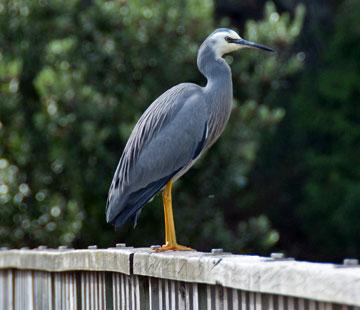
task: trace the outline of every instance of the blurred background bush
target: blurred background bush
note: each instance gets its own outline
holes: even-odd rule
[[[231,252],[268,254],[270,250],[281,250],[298,258],[316,260],[339,260],[345,256],[360,255],[360,107],[358,100],[360,91],[360,2],[356,0],[322,1],[298,0],[254,1],[166,0],[99,1],[85,0],[0,0],[0,245],[11,247],[66,244],[79,247],[95,244],[105,247],[121,241],[138,247],[156,244],[163,240],[163,217],[160,197],[145,207],[135,231],[130,224],[117,233],[105,221],[104,211],[107,193],[114,171],[132,127],[149,104],[164,91],[175,84],[188,81],[204,85],[205,81],[196,68],[196,50],[204,38],[216,28],[222,26],[236,28],[245,38],[274,47],[278,52],[275,57],[248,50],[226,57],[233,70],[235,104],[228,128],[220,140],[185,177],[175,184],[174,209],[179,240],[199,250],[222,247]]]

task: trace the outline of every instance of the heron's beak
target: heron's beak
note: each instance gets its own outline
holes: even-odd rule
[[[255,48],[263,50],[270,52],[275,52],[275,50],[269,47],[259,44],[249,41],[246,40],[241,38],[242,39],[236,39],[231,42],[233,43],[245,46],[251,48]]]

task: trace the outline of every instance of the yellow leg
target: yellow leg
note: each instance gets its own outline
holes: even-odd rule
[[[172,191],[172,181],[169,181],[166,186],[163,192],[164,217],[165,221],[165,244],[160,248],[155,250],[158,252],[172,250],[181,250],[185,251],[192,250],[191,248],[180,245],[177,244],[176,237],[174,221],[173,217],[172,202],[171,189]]]

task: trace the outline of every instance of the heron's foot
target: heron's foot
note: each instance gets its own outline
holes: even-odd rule
[[[176,243],[166,243],[166,244],[161,246],[161,247],[154,250],[156,252],[174,251],[196,251],[192,249],[192,248],[180,245]]]

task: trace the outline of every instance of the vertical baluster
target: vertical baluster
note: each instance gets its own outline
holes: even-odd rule
[[[164,303],[165,309],[170,309],[170,302],[169,285],[169,280],[164,280],[163,287],[164,285]]]
[[[21,272],[22,271],[18,270],[16,271],[15,272],[15,299],[14,297],[15,305],[15,310],[18,310],[20,308],[19,303],[20,301],[21,303],[21,299],[19,299],[20,288],[20,278]]]
[[[68,309],[74,309],[75,305],[74,301],[74,297],[75,297],[73,293],[73,272],[67,272],[67,279],[66,283],[67,287]]]
[[[48,296],[47,300],[48,304],[48,308],[49,310],[53,310],[53,302],[54,298],[53,289],[53,274],[49,272],[48,274],[47,272],[47,283],[46,283],[48,295],[46,296]]]
[[[86,296],[86,272],[82,271],[80,275],[81,279],[81,300],[82,308],[83,310],[86,309],[86,301],[87,303]]]
[[[93,294],[95,295],[95,305],[94,309],[97,310],[101,309],[100,308],[100,272],[93,272],[94,286],[94,290]]]
[[[6,295],[5,304],[5,309],[10,308],[8,309],[13,309],[14,303],[13,296],[15,295],[13,294],[14,288],[15,271],[9,271],[7,272],[6,273],[6,278],[4,279],[4,283],[6,287],[7,297]]]
[[[218,285],[216,285],[214,289],[215,289],[215,309],[223,309],[223,296],[222,287]]]
[[[258,310],[262,310],[262,294],[260,293],[255,293],[255,309]]]
[[[91,300],[91,310],[98,310],[97,307],[98,296],[97,293],[97,275],[96,273],[91,271],[90,274],[90,283],[91,283],[89,292]]]
[[[149,298],[150,310],[156,310],[160,309],[159,304],[159,283],[158,279],[153,278],[149,278]]]
[[[103,288],[104,284],[103,279],[103,272],[97,272],[98,282],[97,288],[98,290],[98,299],[97,306],[99,310],[101,310],[105,308],[103,304]]]
[[[139,276],[134,276],[135,280],[135,309],[137,309],[138,310],[143,309],[146,304],[146,301],[148,304],[147,293],[144,289],[143,286],[144,283],[141,280]],[[143,300],[143,304],[142,302]]]
[[[177,283],[178,289],[177,287],[178,303],[178,308],[181,309],[185,309],[186,305],[185,296],[185,286],[183,282],[179,282]]]
[[[41,309],[49,309],[49,304],[47,301],[47,299],[49,295],[49,293],[47,289],[47,277],[48,273],[46,272],[37,272],[37,275],[34,274],[35,278],[34,281],[36,281],[38,286],[38,290],[40,293],[40,298],[38,298],[38,301],[40,304]],[[35,308],[37,309],[39,308],[39,304],[37,303],[35,303]],[[36,292],[35,295],[36,297]]]
[[[13,274],[17,271],[8,271],[7,274],[7,294],[8,292],[7,301],[7,306],[10,307],[8,308],[13,307],[14,302],[13,297],[14,296],[13,292],[14,288],[14,284],[15,274]]]
[[[49,276],[51,276],[49,272],[39,272],[38,275],[38,283],[40,280],[41,285],[40,286],[40,295],[41,309],[48,309],[50,310],[52,305],[51,304],[52,297],[51,294],[51,286],[49,286]],[[36,307],[37,309],[37,304]]]
[[[42,306],[42,300],[41,295],[42,297],[41,284],[41,272],[35,271],[34,270],[33,277],[34,275],[33,281],[34,285],[33,292],[33,298],[34,306],[37,307]]]
[[[102,284],[103,282],[102,289],[102,295],[103,309],[107,309],[108,307],[106,296],[107,295],[106,288],[106,274],[104,273],[102,273],[102,277],[103,279]]]
[[[33,272],[31,271],[25,271],[24,274],[25,274],[24,281],[24,292],[23,290],[24,296],[27,298],[24,300],[24,304],[26,308],[27,309],[32,310],[33,308],[33,297],[34,293],[33,288]]]
[[[281,310],[285,310],[284,297],[280,295],[278,297],[278,309]]]
[[[125,275],[121,274],[121,302],[121,306],[122,308],[120,309],[126,309],[126,304],[127,306],[126,299],[126,290]]]
[[[86,283],[85,287],[86,305],[86,310],[94,310],[92,309],[90,292],[91,290],[91,276],[90,272],[86,272]]]
[[[274,297],[273,295],[269,295],[269,300],[268,298],[269,303],[268,304],[269,310],[274,310],[275,308]]]
[[[287,300],[287,309],[295,309],[295,301],[293,297],[288,297]]]
[[[0,269],[0,305],[1,309],[12,309],[13,307],[13,292],[14,280],[13,280],[16,273],[16,271],[6,270],[1,271]]]
[[[232,289],[232,309],[234,310],[238,310],[239,308],[239,298],[238,293],[239,293],[237,289]]]
[[[190,309],[191,301],[191,297],[190,292],[191,288],[191,284],[186,282],[185,284],[184,282],[185,294],[185,309]]]
[[[131,308],[132,310],[136,310],[136,291],[135,276],[130,276],[131,293]]]
[[[77,293],[76,289],[77,285],[77,280],[76,275],[75,273],[71,273],[71,289],[70,293],[71,299],[71,303],[70,305],[71,309],[76,309],[78,307],[77,302]]]
[[[164,309],[163,292],[163,284],[162,279],[158,279],[158,292],[159,300],[158,298],[159,302],[159,309],[162,310]]]
[[[60,286],[59,284],[60,290],[60,294],[61,298],[60,303],[60,309],[64,310],[68,308],[66,308],[67,303],[66,296],[66,283],[65,285],[66,278],[66,274],[63,272],[61,272],[59,277],[60,281]]]
[[[131,306],[132,308],[131,301],[132,301],[131,296],[131,283],[130,276],[126,275],[124,275],[126,288],[126,295],[127,309],[132,309]]]
[[[316,310],[316,302],[312,300],[310,300],[308,304],[308,310]]]
[[[0,299],[0,309],[5,309],[5,307],[7,296],[8,293],[5,290],[6,272],[7,271],[4,271],[0,270],[0,296],[4,297]]]
[[[250,292],[249,295],[249,299],[248,306],[249,310],[255,310],[255,294],[252,292]]]
[[[55,310],[60,310],[61,308],[61,292],[60,287],[61,283],[60,278],[60,273],[56,273],[53,275],[54,283],[54,302]]]
[[[199,309],[199,298],[198,285],[197,283],[193,283],[192,285],[191,283],[192,289],[192,299],[193,297],[192,304],[192,309],[196,310]]]
[[[19,270],[16,273],[16,291],[15,302],[15,306],[16,310],[20,310],[22,306],[23,301],[22,294],[22,277],[23,271]]]
[[[64,272],[66,273],[63,273],[63,281],[62,285],[63,295],[63,309],[66,308],[64,309],[68,310],[70,306],[69,293],[70,276],[68,272]]]
[[[96,301],[95,286],[94,278],[94,274],[93,272],[89,272],[89,288],[88,293],[90,302],[90,306],[89,309],[94,310],[96,310],[95,305]]]
[[[121,290],[120,279],[120,275],[117,273],[113,273],[113,296],[114,310],[120,310],[121,308]]]
[[[306,309],[305,304],[305,300],[303,298],[299,298],[298,301],[298,310],[304,310]]]
[[[229,307],[229,303],[228,299],[229,299],[228,289],[225,287],[223,287],[223,308],[227,310]]]
[[[177,296],[175,295],[177,294],[176,287],[176,281],[172,280],[170,282],[170,286],[171,294],[170,292],[171,298],[171,305],[172,309],[177,309],[176,306],[177,306],[176,299]]]
[[[330,303],[326,303],[325,308],[325,310],[333,310],[333,305]],[[357,310],[359,308],[355,307],[354,310]]]
[[[211,286],[209,285],[208,284],[206,288],[207,294],[207,309],[212,309],[212,297]]]
[[[116,274],[114,271],[111,276],[112,276],[112,283],[113,299],[113,309],[116,310],[118,309],[117,290],[118,291],[117,283],[116,278]]]
[[[246,310],[247,308],[247,303],[248,305],[246,293],[245,291],[241,291],[241,310]]]
[[[318,305],[318,310],[326,310],[325,305],[325,303],[323,302],[319,302]]]
[[[105,304],[104,305],[105,301],[104,296],[103,297],[105,284],[104,277],[104,272],[98,272],[99,283],[98,284],[99,295],[98,302],[98,307],[100,310],[105,309],[106,309]]]

